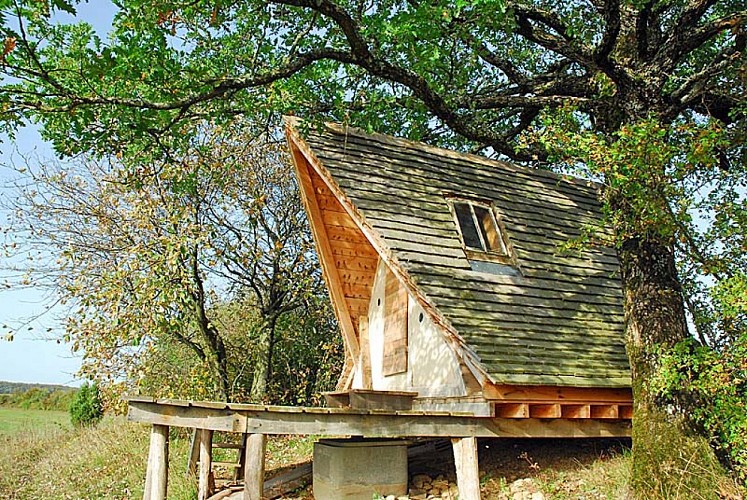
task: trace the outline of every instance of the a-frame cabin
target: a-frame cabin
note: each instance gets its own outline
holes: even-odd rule
[[[319,131],[291,118],[287,121],[287,136],[323,270],[346,346],[346,366],[337,391],[329,400],[350,404],[345,396],[361,396],[373,406],[412,395],[411,409],[429,411],[460,411],[482,416],[511,418],[632,419],[630,372],[624,345],[622,297],[618,260],[614,249],[596,246],[574,253],[561,252],[561,246],[600,224],[601,210],[595,186],[584,181],[377,134],[365,134],[352,128],[330,125]]]

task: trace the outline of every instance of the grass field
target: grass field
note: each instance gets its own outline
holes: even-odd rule
[[[24,409],[0,407],[0,435],[11,435],[26,430],[36,429],[43,430],[50,428],[57,428],[67,429],[71,428],[69,413],[60,411],[28,410]]]
[[[0,419],[0,451],[0,499],[49,499],[120,499],[141,498],[145,475],[149,437],[149,427],[126,422],[122,417],[109,417],[93,428],[75,429],[69,423],[69,414],[62,412],[51,412],[40,410],[1,409]],[[173,433],[170,442],[170,458],[169,499],[190,499],[196,496],[194,481],[184,475],[189,438]]]

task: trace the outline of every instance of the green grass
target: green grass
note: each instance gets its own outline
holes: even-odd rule
[[[61,411],[49,411],[0,407],[0,436],[7,436],[32,429],[43,430],[50,428],[71,428],[69,413]]]
[[[61,498],[70,499],[119,499],[142,498],[149,441],[149,427],[130,423],[121,418],[106,418],[97,427],[80,429],[58,425],[37,425],[29,427],[17,427],[15,432],[0,435],[0,494],[0,498],[9,499]],[[184,477],[189,440],[173,433],[170,443],[169,499],[190,499],[196,496],[196,487],[192,478]],[[36,417],[38,422],[54,421],[41,415]]]

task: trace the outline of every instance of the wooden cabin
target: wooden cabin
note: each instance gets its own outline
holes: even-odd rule
[[[144,499],[163,500],[167,494],[169,426],[198,430],[190,459],[195,469],[199,454],[199,500],[211,494],[212,432],[243,433],[240,465],[244,498],[259,499],[266,493],[263,469],[267,434],[317,434],[356,437],[333,443],[315,443],[315,456],[323,465],[314,469],[314,491],[318,498],[340,499],[337,488],[357,486],[363,498],[371,498],[370,487],[383,479],[370,476],[375,469],[399,495],[407,490],[406,438],[451,438],[460,499],[480,499],[477,437],[630,437],[632,406],[630,371],[624,345],[623,309],[618,260],[614,249],[594,246],[575,253],[562,252],[563,246],[593,228],[600,232],[601,211],[595,184],[381,135],[365,134],[347,127],[329,126],[318,132],[291,118],[287,124],[287,137],[329,291],[345,343],[346,363],[337,391],[327,396],[331,407],[319,408],[129,398],[128,420],[153,424]]]
[[[542,170],[528,168],[337,125],[315,130],[294,119],[287,120],[287,134],[304,202],[346,348],[346,365],[337,391],[327,398],[332,404],[369,408],[377,406],[429,411],[465,411],[477,416],[512,418],[632,419],[631,375],[625,349],[621,283],[618,258],[613,248],[590,246],[579,252],[562,252],[563,245],[586,234],[591,227],[600,232],[601,209],[595,184]]]

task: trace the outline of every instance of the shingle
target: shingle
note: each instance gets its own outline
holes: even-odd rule
[[[371,226],[380,234],[394,257],[424,294],[479,357],[484,369],[495,383],[592,387],[629,387],[630,373],[625,349],[621,284],[617,256],[612,248],[590,247],[575,255],[558,253],[560,245],[600,225],[601,209],[594,184],[577,179],[571,179],[542,170],[534,170],[381,135],[366,135],[354,129],[307,132],[306,141],[322,165]],[[445,195],[468,196],[490,202],[498,210],[517,259],[521,277],[476,272],[471,270]]]

